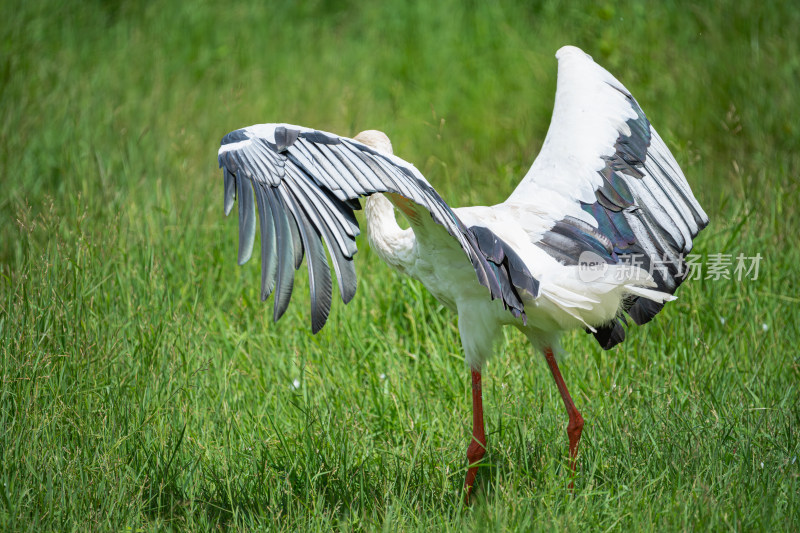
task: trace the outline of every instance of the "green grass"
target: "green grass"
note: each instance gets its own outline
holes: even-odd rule
[[[800,12],[789,3],[717,2],[714,7],[688,2],[580,4],[547,0],[531,8],[454,2],[321,2],[246,6],[233,2],[28,2],[3,10],[0,36],[0,530],[199,530],[216,528],[289,530],[621,530],[797,530],[800,525],[799,284],[800,126],[797,110],[800,75]],[[502,201],[533,161],[549,124],[556,74],[555,50],[566,43],[580,45],[627,84],[674,152],[713,222],[697,241],[697,252],[764,255],[757,281],[692,281],[649,326],[632,329],[622,347],[604,353],[581,331],[565,335],[562,371],[586,420],[574,493],[566,490],[566,416],[544,360],[511,330],[484,378],[489,451],[473,508],[460,506],[470,421],[469,383],[453,317],[418,285],[392,272],[359,240],[359,293],[347,307],[337,303],[323,332],[310,336],[306,281],[299,281],[288,315],[273,325],[270,305],[259,302],[258,261],[236,267],[236,221],[222,218],[222,180],[216,164],[217,141],[230,130],[257,122],[286,121],[350,135],[372,127],[388,132],[399,155],[415,163],[453,206]]]

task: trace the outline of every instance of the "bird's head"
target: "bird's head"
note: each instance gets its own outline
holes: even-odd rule
[[[353,139],[376,150],[384,153],[393,154],[392,144],[387,135],[380,131],[376,130],[365,130],[356,135]]]

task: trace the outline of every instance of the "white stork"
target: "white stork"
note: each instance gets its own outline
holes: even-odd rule
[[[353,213],[365,196],[369,244],[387,265],[420,281],[443,305],[457,313],[464,356],[472,374],[473,435],[467,450],[468,469],[465,484],[467,502],[485,446],[480,372],[504,326],[515,326],[544,354],[567,410],[570,465],[574,475],[576,453],[584,421],[571,398],[553,354],[561,332],[580,327],[593,334],[603,348],[609,349],[625,339],[626,313],[637,325],[649,321],[670,300],[687,273],[684,257],[692,248],[692,240],[709,221],[668,148],[650,124],[635,99],[621,83],[578,48],[568,46],[558,50],[558,81],[552,120],[540,154],[510,197],[500,205],[451,208],[413,165],[393,155],[390,140],[380,131],[364,131],[352,139],[303,127],[281,124],[261,124],[233,131],[223,138],[218,160],[224,171],[224,208],[226,216],[239,196],[239,265],[251,258],[257,218],[261,229],[262,300],[274,292],[274,320],[281,318],[291,298],[294,274],[305,254],[310,282],[312,332],[317,333],[327,320],[332,298],[332,278],[323,243],[328,248],[343,302],[349,302],[357,290],[353,261],[359,227]],[[411,228],[401,229],[395,218],[395,207],[404,214]]]

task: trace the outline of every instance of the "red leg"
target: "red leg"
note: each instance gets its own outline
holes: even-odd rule
[[[575,468],[577,449],[584,423],[583,418],[575,406],[562,377],[551,348],[547,347],[544,351],[546,359],[564,403],[569,417],[569,422],[567,428],[569,440],[570,466],[573,476],[575,472]],[[573,488],[573,482],[570,480],[569,488]]]
[[[466,477],[465,484],[465,504],[469,504],[471,490],[474,483],[477,471],[477,463],[482,459],[485,454],[486,448],[486,441],[484,429],[482,399],[482,394],[481,375],[479,371],[472,370],[472,389],[473,411],[473,431],[472,438],[468,447],[467,456],[469,466]]]

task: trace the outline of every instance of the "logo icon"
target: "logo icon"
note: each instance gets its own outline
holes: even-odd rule
[[[578,262],[578,275],[580,280],[584,282],[592,282],[603,277],[608,269],[608,265],[602,257],[591,251],[583,251],[579,257]]]

